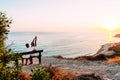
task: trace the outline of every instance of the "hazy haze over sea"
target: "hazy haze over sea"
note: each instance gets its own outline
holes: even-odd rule
[[[68,33],[60,32],[10,32],[8,35],[7,45],[13,44],[9,47],[11,48],[16,52],[24,52],[25,50],[25,45],[26,43],[30,43],[35,36],[39,37],[38,38],[37,42],[38,46],[37,44],[37,49],[42,49],[45,51],[41,54],[44,56],[48,56],[59,55],[66,57],[75,57],[85,55],[95,54],[97,51],[101,46],[102,45],[109,42],[109,41],[113,39],[112,36],[107,33],[103,32],[66,32]]]

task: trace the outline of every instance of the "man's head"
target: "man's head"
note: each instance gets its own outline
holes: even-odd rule
[[[25,44],[27,48],[29,48],[29,44],[27,43]]]

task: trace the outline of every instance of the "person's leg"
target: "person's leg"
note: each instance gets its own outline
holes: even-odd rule
[[[35,40],[34,41],[36,47],[37,45],[37,36],[35,36]]]
[[[28,61],[28,59],[26,59],[26,64],[24,65],[27,65]]]
[[[31,58],[31,64],[33,64],[33,58]]]
[[[31,56],[29,59],[31,65],[32,63],[33,65],[33,60]]]

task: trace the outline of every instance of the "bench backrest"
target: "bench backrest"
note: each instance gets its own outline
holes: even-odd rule
[[[34,51],[24,52],[20,53],[23,55],[29,54],[40,53],[44,51],[42,50],[38,50]]]

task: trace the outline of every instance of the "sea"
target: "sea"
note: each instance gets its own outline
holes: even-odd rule
[[[37,49],[40,50],[42,49],[43,51],[42,56],[56,56],[60,55],[64,57],[70,58],[79,57],[77,56],[91,55],[96,53],[101,47],[101,45],[113,42],[116,42],[120,40],[120,39],[116,38],[113,37],[114,33],[104,32],[11,32],[8,34],[8,38],[5,42],[7,47],[11,48],[14,52],[24,52],[26,48],[25,45],[27,43],[29,43],[30,44],[35,36],[37,36]]]

